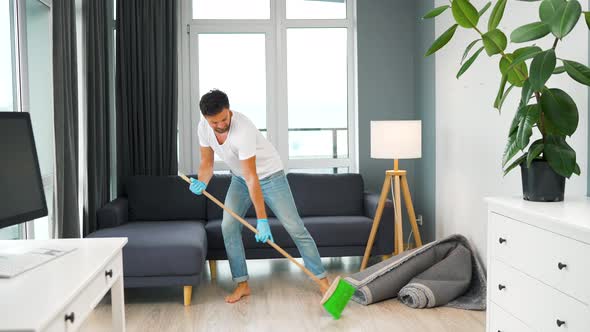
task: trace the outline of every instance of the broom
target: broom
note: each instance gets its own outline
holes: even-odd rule
[[[355,290],[354,287],[342,279],[338,276],[332,283],[324,295],[320,303],[329,314],[335,319],[340,318],[342,312],[351,298]],[[267,243],[292,262],[300,268],[315,282],[321,287],[322,285],[320,279],[296,260],[284,250],[272,241],[267,239]],[[256,234],[258,234],[257,228],[255,228],[235,213],[229,209],[222,203],[206,191],[203,189],[203,194],[235,218],[242,224]],[[185,181],[190,184],[191,182],[189,178],[182,174],[178,175]]]

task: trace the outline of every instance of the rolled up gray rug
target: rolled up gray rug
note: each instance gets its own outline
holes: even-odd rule
[[[472,276],[472,260],[470,251],[461,244],[457,244],[457,246],[449,251],[443,259],[414,278],[399,291],[398,298],[401,302],[412,308],[430,308],[446,304],[463,294],[468,288],[470,284]]]
[[[486,310],[486,277],[484,269],[474,249],[467,239],[461,235],[453,235],[446,238],[426,244],[419,248],[398,255],[369,267],[363,271],[351,275],[344,279],[357,289],[352,299],[361,304],[366,305],[399,296],[399,300],[411,307],[418,308],[428,308],[436,306],[446,306],[463,309],[476,310]]]

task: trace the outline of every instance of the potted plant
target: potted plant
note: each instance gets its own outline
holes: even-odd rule
[[[531,2],[538,2],[539,21],[522,25],[510,33],[511,43],[520,44],[534,41],[551,34],[554,39],[551,49],[543,49],[535,45],[525,45],[512,51],[507,51],[508,39],[505,33],[498,28],[507,4],[507,0],[497,0],[489,16],[486,32],[478,27],[484,14],[493,5],[490,1],[478,11],[468,0],[452,0],[449,5],[438,7],[426,14],[423,18],[430,19],[450,10],[455,21],[453,25],[434,41],[425,56],[432,55],[446,45],[452,38],[459,26],[477,34],[478,38],[469,44],[464,52],[457,78],[466,72],[484,50],[489,57],[497,56],[499,60],[498,67],[502,77],[493,107],[500,111],[508,94],[516,87],[521,89],[521,98],[508,134],[508,139],[502,160],[502,165],[505,175],[517,166],[521,167],[524,200],[537,201],[562,201],[564,196],[565,178],[570,178],[572,174],[580,175],[580,168],[576,161],[576,153],[566,141],[577,129],[579,117],[577,106],[573,99],[563,89],[547,87],[547,82],[552,76],[567,73],[573,80],[590,87],[590,69],[581,63],[557,57],[556,53],[559,43],[573,30],[583,13],[587,24],[590,29],[590,12],[582,12],[580,3],[576,0],[521,0]],[[533,130],[538,131],[542,137],[531,142]]]

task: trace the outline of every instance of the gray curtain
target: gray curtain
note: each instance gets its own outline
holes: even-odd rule
[[[56,162],[55,166],[54,209],[54,225],[51,236],[58,238],[71,238],[80,237],[78,197],[78,112],[76,42],[75,7],[75,0],[53,1],[52,9],[53,21],[53,79],[54,101],[55,146]]]
[[[103,0],[84,0],[82,6],[82,14],[84,30],[84,56],[86,67],[86,73],[85,78],[86,82],[87,138],[87,188],[85,194],[83,229],[84,236],[97,230],[96,211],[110,200],[110,140],[109,121],[111,112],[110,107],[110,91],[109,72],[111,67],[110,60],[110,40],[112,16],[112,8],[109,1]]]
[[[116,66],[117,151],[117,164],[119,179],[129,175],[171,175],[177,173],[177,41],[176,31],[177,17],[176,11],[177,0],[118,0],[117,5]],[[122,181],[118,181],[120,187]]]

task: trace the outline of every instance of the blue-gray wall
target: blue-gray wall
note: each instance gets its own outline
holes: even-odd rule
[[[415,50],[416,54],[415,68],[416,74],[416,106],[417,118],[422,120],[422,145],[423,149],[422,158],[418,161],[416,169],[415,201],[416,209],[423,217],[424,223],[421,230],[423,240],[430,241],[435,239],[436,224],[435,203],[436,194],[435,190],[436,180],[435,104],[435,56],[425,58],[423,55],[435,39],[435,33],[434,20],[421,20],[423,15],[434,7],[434,0],[417,0],[416,3],[417,41]]]
[[[404,120],[415,119],[414,50],[415,39],[414,1],[400,0],[357,1],[358,53],[358,104],[359,166],[368,190],[380,192],[384,177],[384,171],[393,168],[393,160],[379,160],[370,158],[370,120]],[[414,161],[400,161],[400,167],[412,171]]]
[[[422,12],[433,6],[433,0],[410,1],[406,0],[373,0],[357,2],[358,50],[358,104],[359,166],[367,190],[379,193],[383,183],[385,170],[393,168],[393,161],[370,159],[370,120],[400,120],[423,119],[423,158],[419,160],[400,160],[400,168],[408,170],[408,178],[416,213],[424,216],[425,223],[421,230],[423,241],[429,241],[434,239],[434,110],[434,69],[433,60],[423,58],[422,54],[433,38],[434,34],[434,24],[423,24],[420,19]],[[404,214],[404,241],[406,241],[410,231],[407,215]]]

